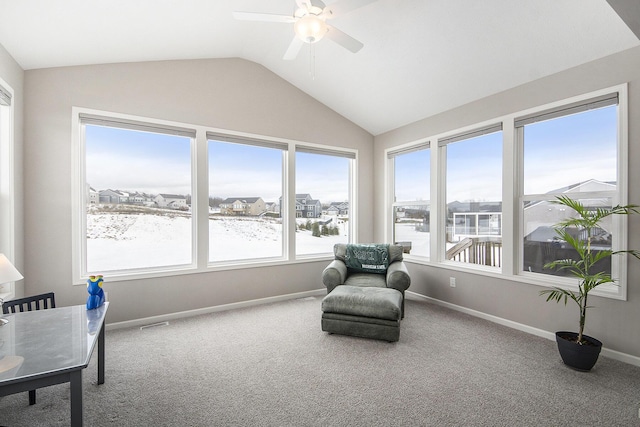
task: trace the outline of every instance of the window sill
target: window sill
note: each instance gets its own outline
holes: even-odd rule
[[[267,261],[258,261],[254,260],[233,262],[229,262],[222,264],[210,264],[205,268],[198,268],[187,266],[183,268],[179,268],[125,273],[121,272],[105,273],[104,278],[110,282],[119,282],[187,275],[217,272],[223,271],[280,266],[318,262],[329,262],[333,259],[333,255],[327,255],[310,256],[303,258],[293,260],[275,259]],[[86,285],[89,276],[79,278],[74,284],[75,286]]]
[[[494,278],[500,280],[520,283],[537,286],[544,288],[556,287],[576,291],[578,287],[576,279],[564,278],[553,276],[546,277],[540,274],[523,272],[519,274],[510,275],[501,273],[499,269],[477,265],[462,265],[462,263],[450,262],[443,262],[437,263],[415,257],[409,257],[405,256],[404,261],[408,263],[427,266],[429,267],[460,272]],[[609,285],[603,285],[600,287],[590,292],[589,296],[596,296],[618,300],[626,301],[626,297],[621,286]]]

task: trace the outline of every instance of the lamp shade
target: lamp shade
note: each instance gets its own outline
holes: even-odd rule
[[[23,277],[20,273],[11,263],[4,254],[0,254],[0,284],[3,284],[23,279]]]
[[[313,14],[307,14],[296,21],[294,25],[294,30],[299,39],[307,43],[314,43],[323,38],[327,31],[327,24],[323,19]]]

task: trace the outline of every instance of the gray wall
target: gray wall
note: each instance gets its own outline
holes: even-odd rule
[[[381,171],[384,166],[384,149],[409,142],[555,101],[623,83],[629,81],[629,203],[640,204],[640,131],[640,48],[635,48],[530,83],[414,123],[375,138],[374,168]],[[577,309],[547,302],[537,295],[542,287],[479,275],[448,270],[436,266],[411,264],[412,291],[447,302],[547,331],[576,330],[578,321]],[[607,348],[640,357],[640,262],[632,258],[628,263],[628,301],[622,301],[596,297],[591,297],[589,302],[595,306],[588,315],[586,333],[600,339]],[[629,220],[629,247],[640,249],[640,218],[636,217]],[[376,215],[374,227],[374,239],[383,239],[385,227],[382,216]],[[384,206],[381,192],[375,192],[375,212],[383,212]],[[383,174],[375,174],[374,188],[381,189],[385,186]],[[449,288],[448,279],[451,275],[457,277],[457,288]]]
[[[174,61],[70,67],[26,71],[25,76],[25,248],[27,256],[25,264],[25,293],[32,294],[53,290],[60,305],[81,304],[86,300],[86,287],[72,285],[71,270],[71,107],[76,106],[310,142],[358,149],[361,166],[358,170],[359,194],[358,240],[370,241],[373,233],[372,204],[372,168],[373,137],[368,133],[259,65],[241,59],[216,59],[212,60]],[[321,273],[327,261],[194,274],[109,283],[106,277],[105,287],[111,302],[109,323],[318,289],[322,288]]]
[[[384,235],[382,191],[372,192],[384,187],[382,170],[386,148],[546,103],[625,82],[630,82],[629,131],[629,202],[640,203],[640,188],[634,185],[640,178],[640,48],[636,48],[534,82],[423,120],[375,138],[258,65],[234,59],[103,65],[27,71],[25,75],[5,51],[0,48],[0,75],[16,89],[16,156],[18,165],[24,160],[24,179],[17,173],[17,226],[18,266],[25,275],[25,293],[55,290],[62,305],[83,303],[86,295],[84,286],[71,286],[71,176],[71,106],[79,106],[313,142],[360,149],[359,190],[359,241],[381,241]],[[326,262],[297,264],[112,283],[107,284],[111,305],[109,323],[320,288],[320,272]],[[458,284],[454,290],[447,285],[451,271],[434,266],[409,264],[413,278],[412,291],[465,307],[548,331],[576,328],[575,312],[559,305],[546,303],[538,295],[539,287],[485,276],[456,272]],[[586,332],[602,339],[608,348],[640,357],[640,264],[629,262],[628,301],[621,301],[594,297]],[[629,245],[640,248],[640,218],[630,220]],[[24,144],[22,138],[22,109],[24,104]],[[25,102],[18,96],[25,87]],[[23,212],[21,196],[25,197]],[[24,241],[22,227],[24,213]]]
[[[14,163],[15,177],[14,186],[16,195],[15,198],[15,231],[15,246],[14,259],[16,268],[24,275],[24,221],[23,196],[24,192],[23,169],[23,103],[24,72],[17,63],[5,49],[0,44],[0,77],[9,84],[14,91],[14,96],[13,100],[14,108]],[[18,295],[22,295],[23,290],[24,281],[18,281],[15,290]],[[9,250],[6,248],[0,248],[1,253]]]

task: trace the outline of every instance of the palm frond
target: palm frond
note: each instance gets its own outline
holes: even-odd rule
[[[601,271],[593,273],[594,267],[597,263],[618,254],[628,254],[640,260],[640,251],[632,250],[592,249],[591,242],[594,231],[601,228],[600,223],[603,219],[613,215],[627,215],[640,213],[640,206],[631,204],[625,205],[617,205],[610,208],[587,208],[579,201],[563,195],[557,197],[552,203],[563,205],[573,210],[576,215],[559,222],[553,227],[559,239],[563,241],[577,252],[578,256],[577,260],[569,258],[556,260],[546,263],[543,267],[560,271],[564,270],[579,279],[578,291],[572,291],[556,287],[540,291],[540,295],[547,295],[546,301],[562,302],[566,305],[569,299],[577,303],[580,313],[580,336],[583,332],[586,316],[586,310],[592,307],[587,305],[588,294],[593,289],[604,284],[617,284],[608,272]],[[578,233],[571,234],[569,229],[577,229]],[[574,236],[582,235],[583,239]]]

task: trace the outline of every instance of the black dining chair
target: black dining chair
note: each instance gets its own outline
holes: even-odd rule
[[[16,299],[4,302],[2,306],[3,314],[7,314],[21,312],[39,310],[44,309],[55,308],[55,297],[53,292],[52,292]],[[36,402],[36,390],[29,390],[29,405],[34,405]]]

